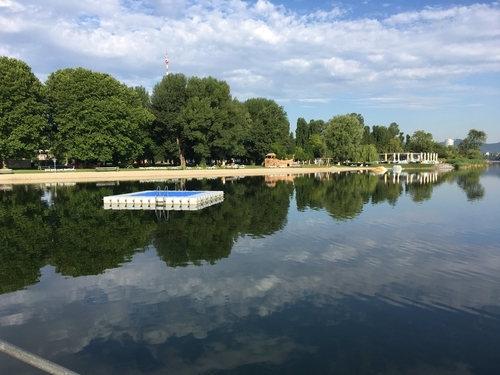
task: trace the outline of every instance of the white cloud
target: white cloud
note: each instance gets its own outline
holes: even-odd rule
[[[431,109],[448,105],[452,102],[452,98],[443,96],[425,96],[403,95],[395,97],[387,96],[375,97],[371,97],[363,100],[367,107],[380,108],[398,108],[427,109]]]
[[[323,98],[304,98],[302,99],[300,98],[295,100],[299,102],[310,103],[328,103],[329,101],[329,99]]]
[[[9,0],[0,0],[0,8],[6,8],[15,11],[22,11],[26,8],[19,3],[15,1]]]

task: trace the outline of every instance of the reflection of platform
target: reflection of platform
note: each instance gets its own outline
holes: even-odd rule
[[[221,191],[179,191],[157,190],[146,191],[112,196],[103,197],[103,205],[105,209],[112,209],[121,210],[123,209],[138,210],[197,210],[222,202],[225,194]]]

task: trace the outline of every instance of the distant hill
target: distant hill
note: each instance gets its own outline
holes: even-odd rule
[[[489,152],[490,154],[493,153],[500,153],[500,141],[499,143],[485,144],[481,147],[481,152],[484,153]]]
[[[494,153],[500,153],[500,141],[499,143],[483,144],[483,146],[481,148],[481,153],[483,153],[483,154],[487,152]],[[462,139],[455,139],[454,142],[454,146],[457,147],[462,141]],[[441,142],[441,144],[445,145],[445,142]]]

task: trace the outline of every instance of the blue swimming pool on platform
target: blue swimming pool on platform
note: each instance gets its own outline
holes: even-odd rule
[[[182,197],[189,197],[194,196],[201,193],[206,193],[202,191],[178,191],[158,190],[154,190],[152,191],[145,191],[129,194],[129,196],[140,197],[138,196],[149,197],[161,196]]]
[[[224,191],[173,191],[157,189],[111,196],[107,196],[103,198],[103,207],[106,209],[133,209],[154,210],[158,209],[167,210],[197,210],[215,204],[222,202],[224,199]]]

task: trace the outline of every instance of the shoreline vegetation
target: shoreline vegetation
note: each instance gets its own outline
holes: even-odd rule
[[[242,177],[251,176],[280,175],[293,175],[332,172],[357,171],[370,171],[376,167],[376,165],[359,167],[353,166],[335,166],[304,166],[300,168],[287,167],[285,168],[276,168],[250,167],[234,169],[230,168],[206,169],[181,169],[177,170],[159,169],[121,169],[117,171],[111,171],[99,172],[92,170],[81,170],[50,172],[40,171],[16,171],[10,174],[0,174],[0,184],[27,184],[46,183],[69,182],[83,182],[122,181],[186,178],[213,178],[238,176]],[[404,166],[403,169],[415,171],[430,171],[435,165],[419,165]]]
[[[457,170],[473,168],[483,168],[487,166],[487,161],[483,159],[474,159],[458,158],[454,158],[456,159],[451,159],[447,160],[447,163],[451,165]]]
[[[108,74],[96,72],[81,67],[61,69],[51,73],[43,84],[25,62],[0,55],[0,72],[5,79],[0,84],[0,101],[4,105],[0,111],[0,163],[3,168],[29,168],[25,161],[38,162],[45,168],[58,161],[70,165],[103,165],[98,172],[107,172],[119,165],[136,164],[156,164],[159,160],[177,164],[184,170],[191,164],[206,165],[215,161],[234,162],[241,159],[245,164],[260,165],[271,152],[279,159],[306,161],[320,158],[341,162],[370,163],[380,159],[380,154],[384,153],[386,162],[412,162],[414,158],[404,160],[395,155],[407,152],[419,154],[417,160],[421,163],[460,158],[477,160],[482,157],[480,150],[488,137],[484,131],[472,129],[457,147],[435,142],[432,134],[420,129],[406,136],[395,121],[388,126],[380,125],[367,126],[361,113],[334,115],[328,120],[298,118],[295,130],[291,131],[287,112],[274,100],[260,97],[250,98],[242,102],[232,96],[227,82],[211,77],[188,77],[181,73],[167,75],[154,85],[151,93],[142,86],[129,87]],[[12,171],[3,169],[0,175],[9,175]],[[105,176],[97,177],[92,174],[91,180],[102,180]],[[459,165],[471,165],[466,160]]]

